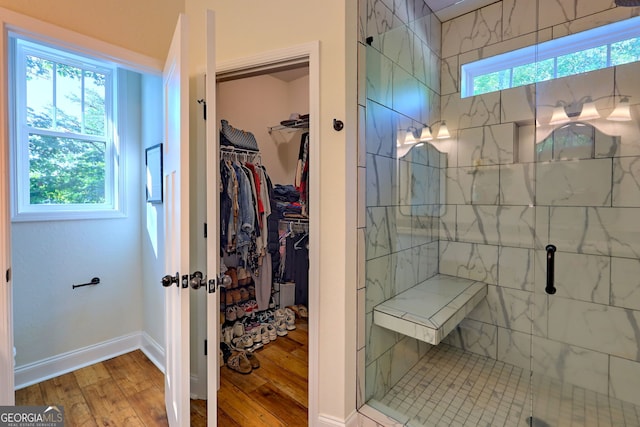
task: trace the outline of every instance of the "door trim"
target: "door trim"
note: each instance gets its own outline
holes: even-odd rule
[[[309,71],[309,113],[311,118],[309,130],[310,144],[309,171],[309,207],[309,232],[311,237],[309,241],[309,298],[308,385],[308,408],[309,412],[308,425],[315,425],[319,415],[319,326],[320,294],[319,272],[320,242],[320,167],[319,163],[320,155],[320,130],[319,126],[320,108],[320,41],[314,41],[285,48],[273,50],[250,56],[221,62],[216,65],[216,75],[227,74],[242,75],[242,73],[258,69],[266,71],[293,61],[307,60]]]

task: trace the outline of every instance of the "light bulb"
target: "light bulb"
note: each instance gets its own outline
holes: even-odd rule
[[[404,144],[414,144],[417,142],[414,135],[412,130],[410,128],[405,135]]]
[[[429,141],[433,139],[430,129],[428,126],[426,126],[421,130],[420,141]]]
[[[592,120],[600,118],[600,116],[597,110],[594,102],[588,102],[583,105],[583,106],[582,110],[578,118],[579,120],[584,121]]]
[[[438,131],[437,138],[438,139],[445,139],[450,138],[450,135],[447,127],[445,122],[443,120],[442,123]]]
[[[614,110],[607,118],[607,120],[616,121],[632,121],[630,114],[630,108],[628,98],[623,98],[618,105]]]
[[[549,124],[552,125],[557,125],[565,123],[569,121],[569,117],[568,117],[564,108],[562,105],[557,105],[559,106],[555,107],[550,121]]]

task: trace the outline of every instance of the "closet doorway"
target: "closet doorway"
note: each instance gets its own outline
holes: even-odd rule
[[[216,129],[220,131],[222,119],[235,129],[251,133],[257,142],[257,151],[243,151],[241,147],[218,147],[221,161],[256,164],[263,167],[273,192],[269,205],[271,210],[267,239],[271,244],[267,251],[271,256],[261,258],[259,262],[269,264],[271,269],[261,269],[259,275],[245,273],[238,255],[226,253],[222,247],[224,268],[228,268],[235,283],[221,289],[219,336],[222,344],[224,365],[220,367],[218,400],[218,421],[225,425],[233,421],[241,425],[243,416],[254,418],[259,412],[267,419],[287,425],[307,425],[315,413],[317,367],[318,303],[317,265],[318,247],[314,232],[318,219],[317,215],[318,183],[315,163],[318,159],[316,118],[319,110],[317,44],[309,44],[256,58],[222,64],[217,67],[215,119]],[[243,347],[250,355],[249,360],[260,367],[250,369],[234,357]],[[204,311],[198,308],[198,318],[205,319]],[[253,345],[246,338],[253,337]]]

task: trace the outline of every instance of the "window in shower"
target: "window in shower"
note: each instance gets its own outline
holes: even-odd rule
[[[634,18],[563,37],[536,45],[462,65],[461,96],[468,97],[587,72],[640,60],[640,17]]]

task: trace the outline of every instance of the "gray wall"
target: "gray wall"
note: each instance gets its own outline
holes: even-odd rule
[[[369,1],[367,7],[365,36],[373,36],[372,44],[360,46],[366,59],[366,99],[361,102],[361,120],[364,115],[366,140],[360,156],[360,191],[364,199],[365,217],[362,224],[365,237],[359,248],[365,259],[365,282],[359,291],[360,322],[365,318],[364,337],[359,344],[359,366],[360,404],[369,399],[384,395],[426,351],[428,345],[372,324],[372,310],[375,305],[436,274],[438,266],[438,222],[442,168],[447,160],[431,145],[414,146],[410,151],[406,146],[399,146],[410,126],[421,129],[423,124],[436,122],[440,116],[439,74],[440,22],[423,3],[410,1],[393,11],[381,2]]]

